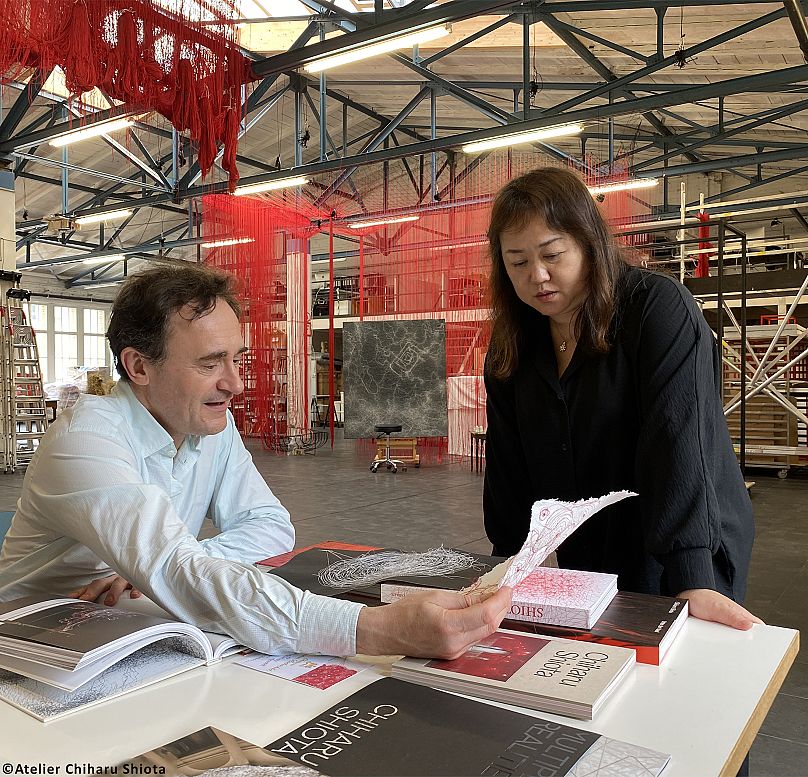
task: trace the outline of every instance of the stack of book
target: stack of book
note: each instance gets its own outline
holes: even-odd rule
[[[516,589],[511,610],[502,623],[502,628],[548,636],[631,648],[635,650],[638,662],[659,666],[687,620],[688,601],[671,597],[616,591],[616,577],[609,574],[540,568]],[[480,576],[484,585],[496,584],[505,559],[475,554],[475,566],[449,577],[415,577],[392,580],[358,589],[336,589],[322,585],[317,578],[319,571],[337,558],[382,549],[328,541],[258,563],[265,571],[282,577],[293,584],[315,593],[349,599],[371,605],[391,602],[410,593],[431,588],[458,590],[474,584]],[[522,596],[523,589],[531,586],[530,599]]]
[[[500,702],[582,719],[592,719],[635,665],[636,658],[633,650],[611,646],[594,646],[572,641],[546,638],[508,630],[499,630],[473,646],[459,658],[451,660],[437,660],[405,658],[392,665],[392,676],[408,681]]]

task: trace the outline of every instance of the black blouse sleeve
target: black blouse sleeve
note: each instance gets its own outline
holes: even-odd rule
[[[713,559],[720,546],[721,520],[715,480],[722,470],[716,465],[719,457],[734,456],[726,429],[718,393],[717,374],[720,364],[716,341],[693,298],[685,288],[671,279],[663,278],[652,284],[640,312],[624,323],[640,334],[634,344],[639,407],[640,429],[635,464],[646,548],[664,567],[664,588],[676,593],[693,588],[716,588]]]
[[[503,381],[490,377],[486,370],[485,381],[487,396],[486,466],[483,499],[484,520],[486,532],[494,547],[494,555],[509,556],[518,552],[527,536],[533,500],[525,456],[520,443],[513,380]]]

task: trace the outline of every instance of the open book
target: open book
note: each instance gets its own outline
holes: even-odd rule
[[[134,599],[124,595],[115,608],[73,599],[31,596],[0,604],[0,670],[0,692],[0,697],[40,719],[47,720],[152,683],[196,666],[213,663],[241,649],[229,636],[204,632],[195,626],[174,620],[161,608],[146,598]]]

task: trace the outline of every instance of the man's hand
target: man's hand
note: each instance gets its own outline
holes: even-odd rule
[[[678,598],[683,598],[689,600],[689,613],[695,617],[705,620],[720,623],[741,630],[749,630],[753,624],[763,624],[763,621],[732,600],[716,591],[708,589],[689,589],[678,594]]]
[[[369,655],[393,655],[402,654],[417,657],[452,659],[461,655],[472,645],[494,632],[511,606],[512,588],[504,587],[495,592],[462,594],[446,591],[414,593],[388,605],[364,608],[360,613],[357,628],[357,652]]]
[[[123,593],[129,589],[131,598],[138,598],[143,594],[139,590],[134,588],[128,581],[118,575],[112,575],[107,577],[96,580],[84,587],[68,594],[69,597],[87,601],[97,601],[102,594],[108,592],[103,601],[104,605],[112,606],[116,604]]]

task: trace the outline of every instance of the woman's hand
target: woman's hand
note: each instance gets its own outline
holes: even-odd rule
[[[110,606],[115,605],[120,597],[126,590],[130,590],[130,598],[139,598],[142,594],[139,590],[134,588],[128,581],[118,575],[113,575],[96,580],[84,587],[68,594],[69,597],[87,601],[96,601],[103,593],[107,592],[107,596],[103,599],[103,604]]]
[[[716,591],[708,589],[691,589],[679,593],[677,598],[687,599],[689,603],[689,613],[695,617],[705,620],[723,624],[741,630],[749,630],[753,624],[763,624],[763,621],[732,600]]]

